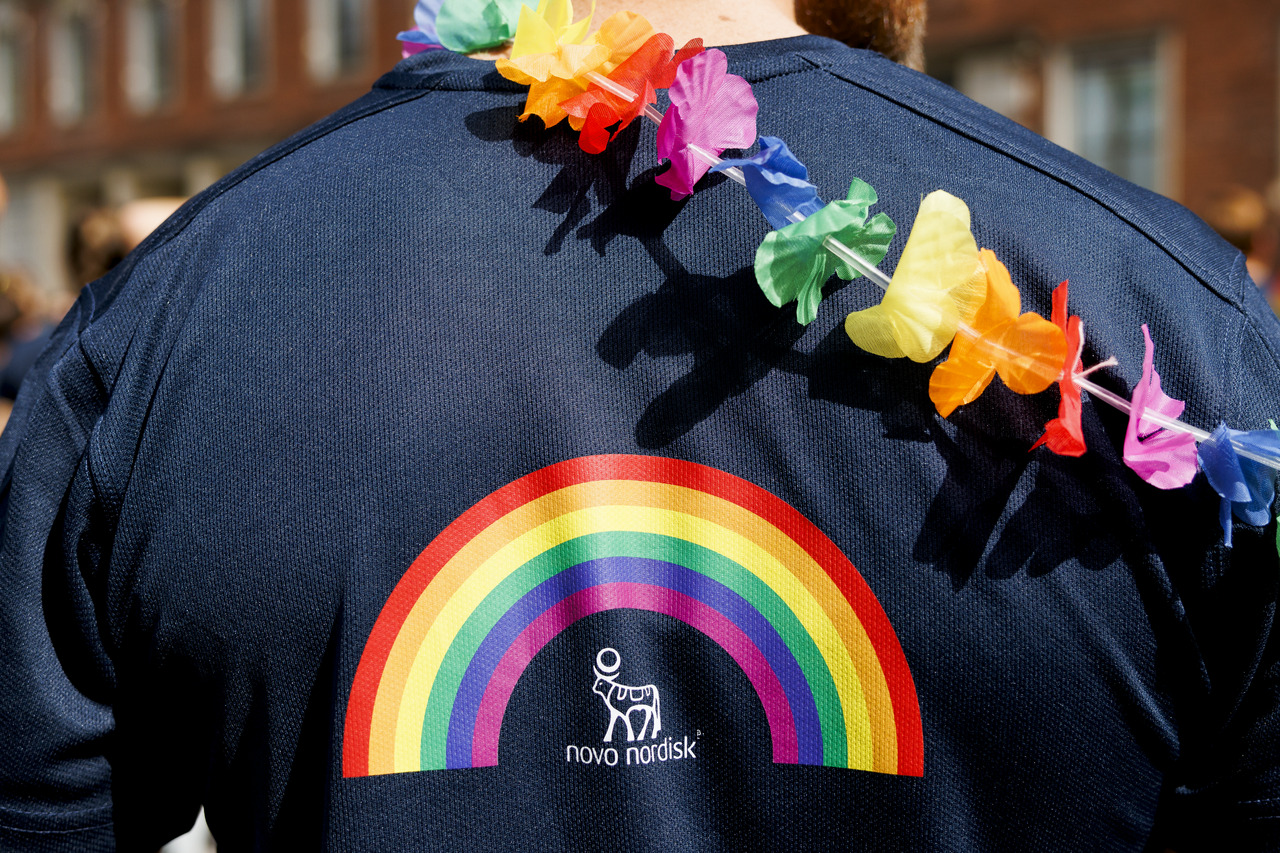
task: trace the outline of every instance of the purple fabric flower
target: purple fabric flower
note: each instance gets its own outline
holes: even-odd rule
[[[1134,389],[1123,448],[1123,461],[1148,483],[1162,489],[1178,488],[1192,481],[1196,472],[1196,442],[1192,435],[1163,428],[1145,416],[1145,409],[1176,420],[1186,406],[1183,401],[1172,399],[1161,391],[1159,374],[1153,369],[1153,345],[1147,325],[1143,324],[1145,347],[1142,379]]]
[[[406,58],[428,50],[444,49],[443,45],[430,41],[424,34],[416,31],[406,31],[398,34],[397,39],[401,42],[402,52],[402,58]]]
[[[416,29],[403,31],[398,34],[397,38],[402,44],[402,57],[407,57],[423,51],[442,47],[436,28],[436,21],[444,0],[418,0],[414,10],[414,16]]]
[[[1271,519],[1270,509],[1275,496],[1274,473],[1267,467],[1251,459],[1238,455],[1235,444],[1241,445],[1261,455],[1280,459],[1280,430],[1236,431],[1221,423],[1210,437],[1200,444],[1198,460],[1208,482],[1221,498],[1220,517],[1226,547],[1232,546],[1232,515],[1251,526],[1265,526]]]
[[[792,213],[797,212],[807,217],[822,208],[823,204],[815,186],[807,181],[807,168],[796,159],[784,142],[777,137],[761,136],[760,151],[754,157],[742,159],[728,159],[713,167],[711,171],[719,171],[736,166],[742,169],[746,182],[746,188],[774,230],[793,224]]]
[[[712,166],[692,151],[690,145],[719,156],[727,148],[746,148],[755,141],[758,106],[748,81],[727,73],[727,58],[722,51],[711,49],[679,64],[675,81],[669,90],[671,105],[665,113],[657,134],[657,151],[659,158],[671,160],[671,168],[657,177],[657,183],[670,189],[673,201],[691,195],[695,184]]]

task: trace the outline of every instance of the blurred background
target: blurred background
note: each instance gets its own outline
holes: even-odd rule
[[[30,285],[40,297],[64,301],[67,293],[100,274],[184,198],[204,188],[250,156],[357,97],[400,57],[395,32],[411,27],[413,0],[0,0],[0,172],[8,186],[8,211],[0,221],[0,293]],[[1273,256],[1280,159],[1280,0],[1073,0],[930,0],[926,51],[928,72],[994,109],[1126,178],[1170,196],[1237,238],[1249,231],[1258,277],[1266,278]]]
[[[1280,304],[1275,288],[1280,212],[1280,0],[1073,0],[1067,4],[1040,0],[929,0],[929,24],[926,39],[927,72],[980,102],[1111,171],[1188,206],[1246,254],[1254,281],[1267,289],[1273,306]]]
[[[104,273],[182,202],[254,154],[359,96],[400,58],[395,33],[412,26],[413,0],[0,0],[0,284],[0,424],[24,371],[80,286]],[[1276,272],[1280,265],[1280,0],[930,0],[926,56],[928,74],[1112,171],[1187,205],[1247,255],[1251,276],[1279,304]],[[204,841],[194,837],[181,850],[204,849]]]
[[[179,204],[257,152],[359,96],[400,57],[395,32],[412,26],[413,0],[0,0],[0,174],[7,186],[7,212],[0,219],[0,361],[14,368],[0,373],[0,396],[9,396],[47,329],[80,286],[105,272]],[[1280,0],[1073,0],[930,0],[926,52],[928,72],[990,107],[1108,169],[1187,205],[1245,252],[1258,285],[1273,289],[1280,212]]]
[[[413,0],[0,0],[0,210],[0,278],[0,426],[22,375],[81,286],[106,272],[178,205],[260,151],[360,96],[401,57],[396,32],[412,27]]]

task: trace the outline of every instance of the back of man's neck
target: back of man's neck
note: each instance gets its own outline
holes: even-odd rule
[[[706,47],[754,42],[802,35],[807,32],[794,21],[792,0],[750,0],[749,4],[741,0],[598,0],[591,27],[592,31],[610,15],[620,11],[632,11],[645,17],[656,31],[669,34],[678,46],[694,38],[702,38]],[[473,52],[469,56],[479,59],[494,59],[510,55],[510,44],[493,50]],[[591,10],[589,0],[577,0],[574,5],[575,18],[580,18]]]
[[[601,21],[617,11],[630,10],[644,16],[656,30],[671,35],[678,45],[699,37],[709,46],[754,42],[805,34],[805,30],[794,21],[793,0],[652,0],[599,0],[596,7],[596,20]],[[585,12],[590,5],[580,0],[575,6],[576,11]]]

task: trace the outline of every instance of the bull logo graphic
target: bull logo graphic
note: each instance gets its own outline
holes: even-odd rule
[[[611,742],[616,722],[621,719],[626,727],[628,742],[646,739],[646,730],[650,739],[656,738],[661,729],[659,692],[656,686],[651,684],[638,687],[623,685],[616,682],[621,666],[621,655],[613,648],[604,648],[598,652],[594,671],[595,680],[592,690],[601,697],[610,714],[609,724],[603,742]],[[633,728],[631,715],[636,712],[642,712],[644,716],[637,736]]]

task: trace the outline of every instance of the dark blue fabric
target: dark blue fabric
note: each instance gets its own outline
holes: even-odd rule
[[[879,298],[872,286],[832,283],[816,322],[803,328],[759,293],[751,265],[765,226],[742,188],[712,175],[682,204],[655,185],[654,128],[635,123],[598,158],[582,153],[569,129],[517,123],[524,94],[485,63],[434,50],[404,61],[360,102],[253,161],[190,203],[108,277],[87,287],[22,388],[0,447],[0,650],[7,668],[0,694],[0,846],[7,850],[152,850],[188,826],[202,802],[223,850],[616,849],[1116,850],[1275,849],[1280,826],[1280,648],[1274,627],[1278,576],[1274,528],[1236,527],[1233,550],[1222,547],[1217,495],[1202,481],[1166,494],[1141,483],[1120,461],[1124,416],[1086,403],[1084,458],[1026,451],[1056,410],[1055,393],[1017,398],[998,385],[944,421],[927,400],[928,367],[860,353],[841,331],[844,314]],[[657,614],[617,610],[582,619],[536,657],[511,696],[497,768],[341,778],[342,724],[357,661],[387,596],[423,547],[470,506],[515,478],[560,460],[597,453],[647,453],[695,461],[747,479],[795,506],[856,564],[898,634],[919,695],[925,742],[923,778],[770,763],[768,726],[750,683],[724,651],[689,627]],[[943,188],[970,202],[976,236],[1008,265],[1027,309],[1049,315],[1051,287],[1071,278],[1071,310],[1085,318],[1087,364],[1115,354],[1124,366],[1097,379],[1122,394],[1140,378],[1143,321],[1150,324],[1164,387],[1200,426],[1265,427],[1280,396],[1280,332],[1236,253],[1178,205],[1119,180],[908,69],[819,38],[728,48],[732,70],[754,83],[761,132],[785,139],[825,198],[840,198],[854,175],[868,181],[902,231],[883,267],[893,268],[922,195]],[[663,683],[663,726],[700,739],[695,760],[617,769],[565,763],[565,744],[599,743],[602,711],[582,682],[599,648],[626,648],[626,683]]]

